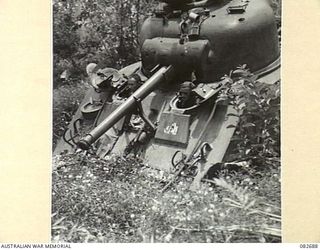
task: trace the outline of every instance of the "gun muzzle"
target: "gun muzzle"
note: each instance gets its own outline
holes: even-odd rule
[[[138,89],[122,104],[95,128],[77,143],[78,147],[84,150],[89,149],[92,144],[113,126],[123,117],[131,112],[136,106],[137,102],[141,101],[145,98],[155,89],[161,84],[168,81],[168,80],[172,79],[174,70],[173,66],[165,66],[161,68],[153,75]]]

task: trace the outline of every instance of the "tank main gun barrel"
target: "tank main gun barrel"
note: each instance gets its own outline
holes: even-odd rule
[[[91,144],[92,144],[113,126],[123,117],[131,112],[136,107],[137,103],[141,101],[145,98],[154,90],[161,84],[168,81],[168,80],[172,79],[174,72],[174,67],[170,65],[171,66],[163,66],[154,74],[138,89],[123,103],[104,120],[95,128],[83,138],[78,142],[78,147],[84,150],[88,150]]]

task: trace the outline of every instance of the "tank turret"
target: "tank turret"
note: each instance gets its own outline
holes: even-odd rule
[[[278,36],[275,18],[271,7],[268,0],[250,1],[231,1],[229,0],[192,2],[190,1],[166,1],[169,6],[177,6],[179,9],[165,7],[161,15],[154,15],[148,18],[142,25],[140,36],[140,44],[142,44],[142,62],[143,68],[147,71],[156,65],[158,59],[170,62],[174,60],[179,64],[186,61],[191,62],[193,58],[187,57],[197,49],[206,44],[208,52],[207,58],[204,58],[205,62],[194,69],[200,81],[208,81],[217,80],[224,74],[240,65],[245,64],[253,71],[261,70],[277,60],[280,54]],[[193,8],[196,3],[197,7]]]

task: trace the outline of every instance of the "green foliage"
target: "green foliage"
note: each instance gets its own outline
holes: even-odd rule
[[[240,119],[237,129],[233,138],[234,149],[229,156],[229,160],[249,160],[254,164],[263,166],[280,157],[280,82],[273,84],[267,84],[254,80],[254,78],[245,65],[232,72],[225,78],[228,82],[223,93],[221,94],[222,98],[227,98],[237,111]]]
[[[189,190],[190,180],[182,179],[171,189],[164,193],[160,192],[163,185],[172,177],[167,173],[152,169],[143,164],[141,160],[133,158],[112,157],[106,161],[91,155],[71,154],[58,156],[54,159],[52,213],[52,241],[57,242],[280,242],[280,200],[277,192],[279,184],[279,178],[271,179],[267,182],[262,182],[250,177],[246,177],[241,173],[231,175],[223,174],[211,184],[202,184],[197,193]],[[262,194],[266,192],[275,199],[270,200]]]
[[[69,1],[57,0],[53,2],[53,41],[54,75],[54,88],[62,84],[60,76],[63,71],[67,70],[71,78],[76,79],[83,78],[86,65],[91,62],[99,63],[102,66],[107,66],[116,68],[120,68],[133,62],[139,60],[139,47],[138,34],[141,21],[145,18],[145,14],[150,10],[153,5],[153,1],[141,0],[123,0],[119,1],[111,0],[86,0],[88,1],[75,0]]]

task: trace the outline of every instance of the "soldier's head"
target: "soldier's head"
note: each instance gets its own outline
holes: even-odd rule
[[[180,100],[182,101],[186,101],[190,97],[192,89],[196,86],[191,82],[190,81],[186,81],[184,82],[180,85],[179,96]]]
[[[128,88],[129,88],[131,92],[135,92],[141,85],[141,77],[140,79],[139,75],[135,74],[131,76],[130,76],[128,80]]]

